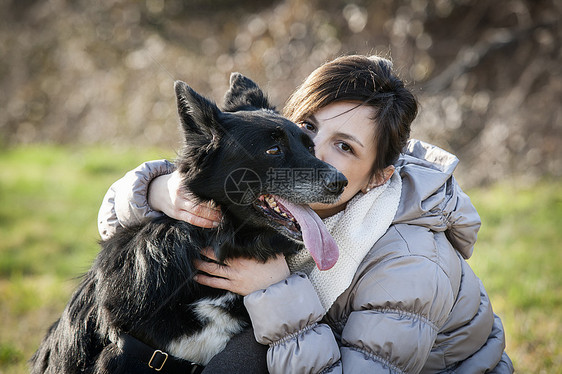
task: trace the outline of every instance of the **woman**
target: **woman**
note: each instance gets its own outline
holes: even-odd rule
[[[411,124],[417,113],[417,105],[413,96],[393,73],[391,62],[378,57],[345,56],[326,63],[313,72],[289,99],[284,113],[312,137],[316,156],[334,166],[346,176],[349,182],[340,200],[334,204],[312,204],[312,208],[322,219],[340,247],[340,258],[332,270],[319,271],[306,251],[286,259],[281,257],[264,263],[243,259],[235,259],[222,266],[209,262],[199,262],[196,267],[211,276],[197,275],[197,281],[208,286],[227,289],[245,296],[244,301],[251,318],[255,337],[260,344],[268,345],[267,364],[269,371],[275,373],[334,372],[359,373],[396,372],[452,372],[469,373],[514,371],[504,350],[505,344],[502,322],[492,311],[486,291],[465,260],[470,257],[480,224],[477,213],[452,176],[458,160],[449,153],[418,141],[407,142]],[[221,213],[211,204],[195,206],[179,187],[179,177],[171,164],[162,161],[144,164],[111,187],[100,210],[100,231],[104,237],[143,218],[165,214],[205,227],[215,227]],[[205,255],[214,258],[209,250]]]

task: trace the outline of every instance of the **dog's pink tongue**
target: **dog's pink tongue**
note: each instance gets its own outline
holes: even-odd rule
[[[292,203],[278,197],[278,201],[290,212],[300,225],[305,246],[309,252],[320,270],[328,270],[334,266],[339,256],[339,251],[336,242],[327,230],[320,218],[310,207],[303,205],[299,205]]]

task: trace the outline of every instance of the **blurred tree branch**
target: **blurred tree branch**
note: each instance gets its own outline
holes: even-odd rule
[[[441,92],[449,88],[454,81],[480,64],[493,53],[497,53],[522,41],[522,40],[532,38],[534,33],[540,29],[553,29],[560,24],[558,20],[535,25],[524,29],[497,29],[489,30],[481,41],[470,47],[464,47],[460,50],[452,63],[435,77],[420,85],[420,90],[427,93],[432,94]]]

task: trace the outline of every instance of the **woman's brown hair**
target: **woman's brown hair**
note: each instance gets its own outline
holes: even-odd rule
[[[389,60],[375,56],[350,55],[341,57],[324,64],[311,73],[303,83],[290,97],[285,107],[285,114],[288,118],[297,123],[306,119],[322,108],[333,102],[344,101],[358,102],[358,105],[366,105],[373,108],[373,119],[375,127],[375,135],[376,155],[372,170],[372,174],[380,172],[385,168],[395,163],[400,153],[406,144],[410,134],[410,126],[417,114],[417,101],[411,92],[405,87],[403,82],[392,72],[392,64]]]

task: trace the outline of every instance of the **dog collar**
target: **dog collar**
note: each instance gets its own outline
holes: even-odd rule
[[[136,359],[146,365],[155,372],[175,374],[175,373],[190,374],[200,374],[205,367],[193,362],[175,357],[161,350],[156,349],[125,333],[120,333],[117,344],[123,350],[124,354]]]

